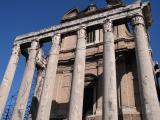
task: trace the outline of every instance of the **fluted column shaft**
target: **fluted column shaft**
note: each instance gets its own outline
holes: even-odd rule
[[[19,45],[15,45],[13,48],[11,57],[10,58],[7,68],[2,81],[0,88],[0,120],[1,118],[3,113],[7,100],[11,87],[14,76],[17,66],[17,64],[19,60],[20,47]]]
[[[84,26],[82,26],[78,32],[78,36],[76,52],[74,67],[73,76],[71,91],[70,103],[69,110],[69,120],[82,120],[83,101],[84,84],[85,74],[85,67],[86,51],[86,31]]]
[[[52,46],[50,51],[49,56],[47,67],[46,74],[44,82],[43,89],[42,93],[39,107],[38,111],[37,120],[49,120],[51,108],[53,97],[54,87],[56,78],[56,74],[58,62],[59,55],[60,43],[60,34],[55,34],[52,41]]]
[[[31,86],[34,73],[35,67],[35,59],[36,61],[35,57],[36,59],[37,49],[38,43],[35,41],[34,40],[31,44],[31,47],[29,51],[29,55],[26,66],[22,81],[18,94],[15,107],[13,112],[12,119],[13,120],[23,120],[24,118],[24,116],[28,100]]]
[[[114,38],[113,32],[113,28],[112,21],[107,19],[104,24],[104,43],[103,62],[104,66],[103,67],[104,85],[103,90],[103,120],[118,120],[117,103],[117,93],[116,78],[115,55]]]
[[[134,17],[133,17],[132,21],[134,26],[135,39],[136,55],[137,63],[138,73],[140,88],[141,99],[142,105],[142,109],[143,119],[146,120],[159,120],[160,118],[160,108],[158,99],[156,89],[154,76],[152,67],[151,58],[149,51],[149,46],[148,39],[145,26],[144,20],[142,16],[138,15]]]

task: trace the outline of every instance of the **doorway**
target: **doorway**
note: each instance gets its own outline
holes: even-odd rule
[[[97,86],[96,82],[97,78],[95,75],[91,74],[87,74],[85,77],[85,86],[84,90],[83,103],[83,118],[87,118],[86,117],[94,114],[94,107],[96,100],[96,84]]]

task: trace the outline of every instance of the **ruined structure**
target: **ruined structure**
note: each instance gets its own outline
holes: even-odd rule
[[[35,69],[37,69],[37,82],[34,95],[32,99],[32,105],[30,114],[28,117],[29,120],[63,120],[67,119],[72,120],[150,120],[160,120],[160,110],[155,81],[155,72],[149,44],[149,39],[147,29],[151,24],[151,18],[150,3],[138,1],[129,5],[125,5],[119,0],[108,0],[109,5],[100,9],[95,6],[97,5],[89,5],[85,10],[81,11],[75,8],[65,14],[60,24],[55,26],[19,36],[17,36],[14,42],[12,54],[1,85],[0,92],[0,118],[4,109],[10,89],[20,54],[22,54],[27,58],[25,70],[17,98],[15,107],[12,116],[12,120],[23,120]],[[46,42],[50,42],[51,46],[50,51],[48,56],[44,56],[42,47]]]

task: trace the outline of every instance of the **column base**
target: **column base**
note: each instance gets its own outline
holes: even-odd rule
[[[121,111],[119,109],[118,120],[142,120],[142,116],[140,112],[136,110],[136,107],[132,107],[134,108],[122,108]]]
[[[102,116],[102,109],[97,109],[96,112],[96,116]]]
[[[142,120],[141,114],[119,114],[118,116],[118,120]]]

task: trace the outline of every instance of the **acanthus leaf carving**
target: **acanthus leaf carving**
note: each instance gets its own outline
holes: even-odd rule
[[[104,30],[106,32],[112,32],[113,30],[113,25],[111,20],[110,19],[106,19],[104,22],[104,26],[103,24]]]
[[[143,16],[139,15],[137,15],[133,17],[132,20],[132,24],[135,25],[141,24],[144,25],[145,24]]]

